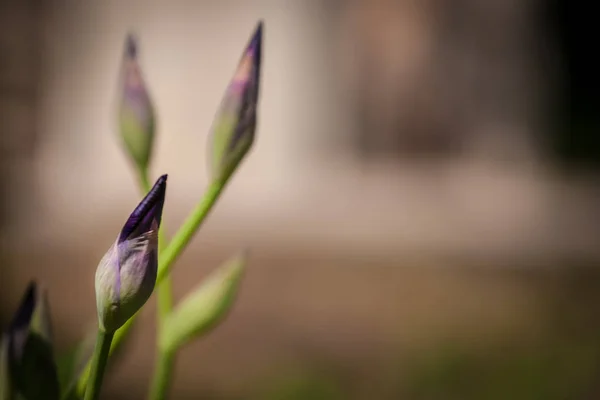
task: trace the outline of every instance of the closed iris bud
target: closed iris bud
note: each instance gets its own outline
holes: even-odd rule
[[[127,151],[138,168],[142,171],[146,170],[150,161],[153,146],[155,131],[155,114],[151,99],[143,76],[138,57],[138,45],[133,35],[127,37],[122,63],[120,91],[119,124],[120,134]]]
[[[167,175],[163,175],[157,181],[153,187],[132,213],[119,234],[116,240],[99,263],[96,273],[95,284],[97,307],[100,328],[106,332],[114,332],[119,328],[141,308],[150,296],[154,288],[157,274],[158,252],[158,235],[166,191]]]
[[[233,172],[250,148],[254,139],[257,120],[257,111],[259,95],[259,91],[263,28],[263,23],[259,22],[252,37],[243,54],[233,77],[227,89],[216,116],[212,131],[212,144],[210,148],[212,179],[225,182]]]
[[[26,291],[15,315],[3,340],[0,373],[0,381],[4,387],[0,389],[1,399],[10,399],[12,395],[21,398],[35,400],[40,399],[59,400],[60,392],[56,363],[54,357],[49,308],[45,289],[39,287],[35,282],[31,282]]]

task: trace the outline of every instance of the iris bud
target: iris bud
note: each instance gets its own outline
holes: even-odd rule
[[[126,42],[122,65],[122,71],[120,91],[119,126],[120,134],[127,151],[138,168],[142,171],[147,170],[152,151],[155,132],[155,116],[154,109],[141,69],[138,58],[138,46],[134,37],[129,35]]]
[[[260,21],[252,37],[243,54],[233,78],[230,83],[216,115],[212,130],[211,161],[212,179],[224,182],[228,179],[253,144],[257,120],[257,111],[258,103],[263,29],[263,25]]]
[[[96,273],[95,283],[97,307],[100,328],[107,332],[114,332],[119,328],[143,306],[153,291],[157,274],[158,252],[158,235],[166,191],[167,175],[163,175],[157,181],[153,187],[132,213],[119,234],[116,240],[99,263]]]

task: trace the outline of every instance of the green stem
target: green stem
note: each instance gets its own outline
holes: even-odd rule
[[[173,373],[176,353],[167,352],[162,350],[157,345],[156,361],[155,365],[149,393],[149,399],[154,400],[159,400],[166,399],[169,392],[171,380]],[[161,334],[162,329],[161,329],[163,322],[161,322],[157,331],[157,335]],[[156,340],[160,340],[158,336]]]
[[[161,282],[159,289],[169,276],[170,268],[197,231],[202,223],[205,219],[216,202],[223,188],[223,184],[216,184],[211,184],[200,202],[190,215],[174,237],[165,251],[160,253],[157,282]],[[158,348],[156,364],[149,397],[150,400],[162,400],[166,398],[170,388],[170,383],[176,356],[176,352],[165,351]],[[159,319],[166,317],[170,311],[172,305],[163,308],[164,315],[161,311],[161,303],[159,300]],[[161,334],[163,324],[159,325],[158,335]]]
[[[170,385],[171,377],[173,373],[173,369],[175,354],[164,354],[157,345],[156,363],[153,377],[151,381],[150,395],[152,399],[162,399],[166,398]],[[160,332],[166,318],[173,308],[172,280],[169,274],[161,279],[161,281],[157,282],[157,332]],[[147,171],[140,171],[140,185],[144,193],[150,192],[151,186]],[[164,223],[159,232],[159,254],[163,252],[166,242],[164,235]]]
[[[91,364],[91,371],[85,394],[84,400],[97,400],[99,397],[103,379],[104,373],[109,355],[112,340],[114,334],[99,330],[97,334],[97,340]]]
[[[219,197],[224,187],[223,182],[212,182],[207,189],[203,197],[191,214],[180,228],[169,244],[165,251],[161,253],[159,260],[157,281],[162,281],[169,273],[172,266],[206,218]]]
[[[124,338],[127,334],[133,325],[134,320],[137,314],[131,318],[120,328],[114,334],[111,347],[110,346],[109,356],[113,354],[116,350],[120,343]],[[82,397],[86,389],[89,379],[92,365],[90,360],[87,364],[82,372],[80,377],[77,383],[77,389],[78,398]]]
[[[175,353],[162,351],[158,350],[154,374],[151,384],[149,400],[161,400],[166,399],[170,388],[171,378],[173,374],[175,358]]]

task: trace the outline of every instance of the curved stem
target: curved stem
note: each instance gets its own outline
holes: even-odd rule
[[[212,183],[209,187],[207,191],[200,202],[179,230],[165,251],[160,253],[157,281],[161,288],[167,281],[164,279],[170,279],[169,274],[170,268],[187,245],[209,213],[216,202],[224,185]],[[149,400],[161,400],[166,399],[170,388],[171,378],[175,361],[176,352],[165,351],[158,348],[156,363],[149,396]],[[171,310],[172,304],[167,305],[161,302],[159,297],[159,326],[158,335],[162,333],[162,322]],[[158,296],[162,295],[160,291]]]
[[[164,354],[157,345],[156,362],[152,380],[151,379],[150,399],[162,399],[166,398],[170,387],[171,378],[173,374],[173,370],[175,354]],[[159,281],[157,278],[157,333],[159,334],[166,318],[173,308],[172,281],[170,275],[166,275]],[[149,180],[147,171],[140,171],[139,175],[140,179],[140,185],[144,194],[151,190],[151,184]],[[159,255],[162,254],[166,241],[164,237],[164,223],[159,230]]]
[[[151,383],[149,398],[151,400],[161,400],[167,398],[168,393],[170,388],[171,378],[173,374],[175,358],[175,354],[170,352],[162,351],[159,349],[157,354],[157,358],[153,377]]]
[[[178,257],[187,245],[206,218],[219,197],[224,187],[223,183],[216,181],[210,184],[201,200],[172,239],[165,251],[160,255],[159,260],[157,281],[160,282],[168,275],[172,266]]]
[[[103,379],[104,373],[108,359],[112,340],[114,334],[99,330],[97,334],[97,340],[91,364],[91,370],[85,394],[84,400],[97,400],[99,397]]]

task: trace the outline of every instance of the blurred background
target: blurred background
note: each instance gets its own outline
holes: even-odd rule
[[[0,171],[3,181],[0,202],[0,320],[4,329],[28,281],[34,276],[48,288],[59,350],[70,349],[95,321],[93,278],[97,264],[139,198],[135,179],[116,134],[116,85],[125,34],[132,29],[141,38],[141,64],[158,112],[158,134],[152,172],[170,174],[164,224],[171,235],[201,196],[208,179],[206,145],[214,113],[258,18],[266,22],[258,137],[254,147],[207,222],[178,264],[174,274],[176,296],[180,298],[237,249],[248,246],[253,253],[238,301],[226,322],[205,338],[187,346],[180,354],[172,395],[177,399],[545,399],[599,399],[600,391],[600,64],[593,55],[594,13],[581,2],[518,0],[327,0],[117,1],[1,0],[0,5]],[[104,398],[144,399],[154,359],[154,300],[145,307],[126,353],[108,375]]]

